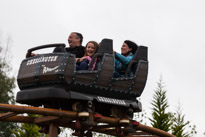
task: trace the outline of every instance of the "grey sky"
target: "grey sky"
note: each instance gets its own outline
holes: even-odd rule
[[[198,137],[202,136],[204,131],[205,113],[203,106],[205,103],[205,86],[204,82],[205,72],[204,54],[205,36],[205,0],[74,0],[76,1],[67,0],[0,0],[0,29],[5,33],[11,35],[13,42],[12,52],[13,58],[12,64],[16,74],[18,70],[20,63],[24,59],[27,49],[39,45],[54,43],[67,43],[67,38],[70,32],[75,31],[81,32],[84,36],[83,46],[90,40],[95,40],[99,42],[104,38],[110,38],[114,40],[114,49],[119,52],[122,44],[123,40],[128,39],[132,40],[139,44],[148,46],[149,50],[149,74],[147,84],[141,98],[144,110],[150,113],[150,103],[153,93],[156,87],[161,74],[167,90],[167,95],[170,106],[170,110],[175,110],[180,100],[185,115],[185,119],[190,121],[197,126]]]

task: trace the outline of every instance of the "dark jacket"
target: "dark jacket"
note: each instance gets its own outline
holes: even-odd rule
[[[84,56],[84,53],[85,47],[81,46],[77,46],[73,48],[68,47],[70,48],[66,48],[67,53],[68,52],[76,55],[76,58],[80,58]]]

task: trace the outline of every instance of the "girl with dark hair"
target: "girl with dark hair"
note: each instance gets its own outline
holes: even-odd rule
[[[129,40],[125,40],[121,48],[121,54],[117,53],[118,52],[114,52],[115,56],[115,70],[114,77],[121,77],[123,76],[122,71],[123,73],[126,69],[129,63],[132,59],[138,47],[139,46],[135,43]]]

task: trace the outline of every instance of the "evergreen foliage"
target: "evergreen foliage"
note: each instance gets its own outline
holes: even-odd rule
[[[173,124],[171,128],[172,130],[172,134],[178,137],[191,137],[195,135],[197,133],[195,129],[195,124],[194,126],[190,125],[190,121],[185,121],[185,115],[182,114],[182,110],[180,106],[178,106],[178,107],[175,114],[174,115],[173,120]]]
[[[154,128],[157,128],[167,132],[170,131],[170,130],[172,123],[171,119],[172,115],[171,113],[167,112],[167,108],[169,107],[168,102],[166,95],[166,89],[165,91],[162,82],[161,78],[159,82],[158,81],[158,85],[157,89],[154,94],[153,99],[151,103],[153,107],[152,110],[152,118],[150,118],[151,124]]]
[[[158,86],[154,93],[152,103],[151,101],[152,109],[152,118],[148,119],[151,121],[151,125],[155,128],[157,128],[167,132],[169,132],[176,136],[177,137],[191,137],[195,135],[197,133],[195,129],[196,128],[195,125],[190,125],[190,123],[189,121],[185,121],[185,115],[182,114],[182,111],[180,105],[178,108],[176,112],[175,113],[171,112],[168,112],[168,106],[169,108],[168,100],[166,96],[167,91],[165,90],[162,82],[162,78],[161,77],[159,81],[157,84]]]

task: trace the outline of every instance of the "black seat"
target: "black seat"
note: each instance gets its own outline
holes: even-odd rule
[[[141,60],[147,61],[147,47],[143,46],[139,46],[136,52],[135,53],[135,54],[133,58],[128,65],[125,71],[125,77],[131,77],[135,76],[136,70],[138,65],[138,61]]]
[[[144,88],[146,83],[148,72],[148,63],[147,56],[148,48],[144,46],[139,46],[133,58],[128,65],[125,72],[124,77],[117,78],[113,78],[112,83],[111,89],[114,90],[126,92],[130,92],[130,93],[132,97],[133,95],[139,97],[143,91]]]

